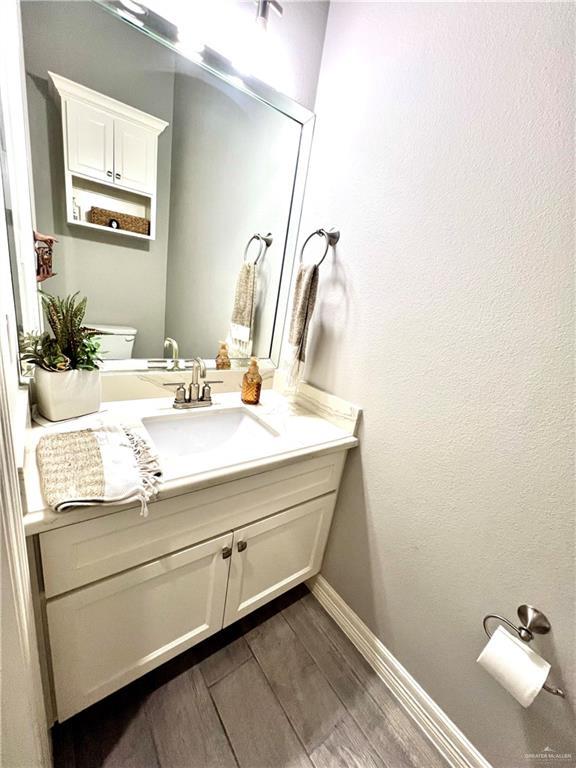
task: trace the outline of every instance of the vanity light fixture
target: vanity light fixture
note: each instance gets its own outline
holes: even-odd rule
[[[105,0],[105,4],[112,6],[126,20],[136,26],[142,28],[146,27],[149,30],[174,43],[178,42],[178,28],[174,24],[164,17],[155,12],[142,3],[135,0]]]
[[[120,5],[124,6],[125,9],[131,13],[139,16],[146,14],[146,9],[138,3],[131,0],[119,0]]]
[[[272,7],[280,17],[283,15],[283,6],[276,0],[255,0],[257,6],[256,23],[266,31],[267,27],[270,6]]]

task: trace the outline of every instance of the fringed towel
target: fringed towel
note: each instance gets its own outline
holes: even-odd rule
[[[132,424],[128,427],[104,425],[91,429],[53,433],[45,435],[38,441],[37,458],[43,494],[49,505],[56,511],[63,511],[70,507],[99,504],[113,504],[134,501],[141,502],[141,515],[146,516],[148,512],[147,503],[157,492],[162,473],[156,451],[147,438],[143,427]]]
[[[231,357],[250,357],[252,350],[252,330],[254,314],[256,265],[251,262],[243,262],[237,280],[229,336],[227,340],[229,345],[229,353]]]
[[[296,279],[288,341],[290,346],[289,354],[288,385],[291,389],[295,388],[299,380],[306,357],[306,347],[310,322],[315,305],[318,287],[318,277],[319,273],[317,264],[300,266]]]

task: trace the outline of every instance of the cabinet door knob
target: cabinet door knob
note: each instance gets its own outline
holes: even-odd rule
[[[239,541],[237,544],[237,548],[239,552],[241,552],[247,549],[247,542],[245,541]]]
[[[222,559],[227,559],[231,557],[232,553],[232,548],[228,546],[227,546],[222,549]]]
[[[116,179],[120,179],[121,177],[122,176],[118,173],[115,174]]]
[[[106,174],[108,177],[112,177],[113,175],[112,171],[108,170],[106,173]]]

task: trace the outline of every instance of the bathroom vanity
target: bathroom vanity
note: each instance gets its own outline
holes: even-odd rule
[[[175,412],[167,399],[109,403],[99,417],[122,420],[141,419],[158,445],[164,473],[158,500],[149,504],[149,516],[142,517],[139,506],[87,507],[56,513],[44,507],[35,460],[35,445],[45,430],[62,427],[34,427],[29,433],[23,479],[27,510],[24,527],[34,542],[38,619],[43,626],[47,680],[55,699],[54,718],[61,722],[319,572],[347,451],[358,443],[354,435],[359,409],[303,384],[294,402],[271,390],[263,393],[263,403],[253,407],[241,406],[237,393],[218,394],[214,407],[194,413]],[[94,416],[75,421],[75,429],[94,422]]]
[[[135,24],[111,2],[22,4],[25,92],[30,120],[30,169],[35,182],[35,218],[55,237],[54,274],[43,288],[54,297],[76,292],[87,299],[86,325],[101,332],[103,406],[98,415],[29,429],[21,481],[48,721],[65,720],[320,571],[347,450],[355,446],[358,408],[303,384],[290,401],[274,389],[288,317],[290,293],[302,261],[299,227],[315,114],[256,78],[244,76],[209,46],[190,58],[159,30]],[[138,504],[81,506],[55,514],[42,499],[35,447],[46,430],[81,429],[109,419],[118,424],[143,423],[159,451],[163,474],[159,492],[144,518]],[[227,370],[213,372],[215,404],[195,414],[175,411],[166,386],[190,381],[186,363],[198,356],[208,364],[233,330],[247,346]],[[35,267],[25,253],[12,253],[24,332],[40,328]],[[239,391],[247,354],[258,357],[264,381],[261,405],[242,406]],[[323,263],[322,244],[313,242],[305,258]],[[244,322],[231,322],[238,299],[245,304]],[[87,28],[91,36],[90,59],[80,43]],[[172,341],[171,359],[164,358],[166,340]],[[237,289],[248,273],[247,291]]]

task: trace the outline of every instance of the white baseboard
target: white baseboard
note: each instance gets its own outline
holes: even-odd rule
[[[492,768],[491,765],[391,653],[353,611],[322,576],[318,575],[308,582],[308,586],[318,601],[352,642],[387,686],[398,701],[449,764],[454,768]]]

